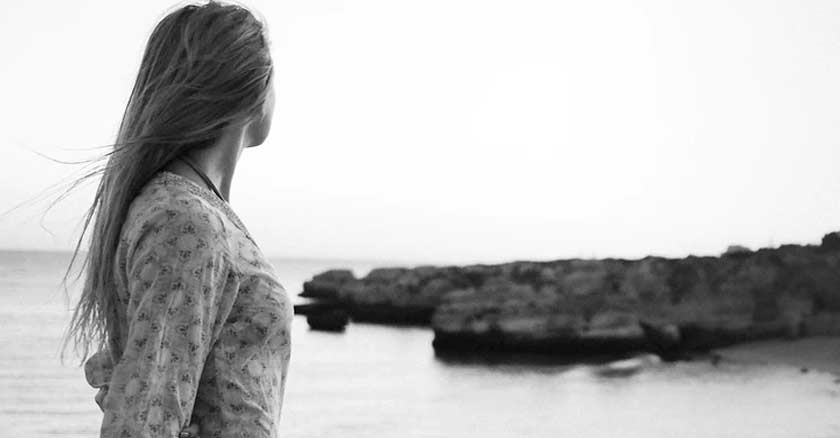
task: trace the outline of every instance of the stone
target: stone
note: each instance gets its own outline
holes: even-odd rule
[[[432,326],[436,351],[514,351],[546,353],[551,355],[622,354],[629,352],[655,352],[667,360],[729,344],[758,339],[796,337],[840,333],[840,233],[828,233],[820,245],[785,245],[753,251],[733,244],[721,257],[705,257],[583,260],[521,261],[498,264],[475,264],[464,266],[431,266],[377,268],[358,280],[347,270],[329,271],[312,278],[304,290],[321,297],[336,298],[347,310],[352,319],[389,324],[412,324]]]
[[[333,300],[338,298],[338,291],[340,287],[349,281],[356,280],[352,271],[344,269],[328,270],[315,276],[310,280],[303,283],[303,291],[298,296],[309,298],[322,299],[328,299]]]

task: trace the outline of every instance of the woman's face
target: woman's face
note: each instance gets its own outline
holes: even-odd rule
[[[251,124],[250,128],[252,141],[250,147],[257,146],[263,144],[267,137],[270,131],[274,110],[274,101],[275,97],[274,92],[273,77],[272,80],[269,84],[266,97],[261,115],[258,120]]]

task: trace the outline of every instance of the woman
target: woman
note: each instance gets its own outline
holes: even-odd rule
[[[233,174],[242,149],[262,144],[269,133],[273,108],[272,62],[264,26],[244,7],[213,2],[179,8],[162,19],[149,38],[113,151],[106,154],[107,162],[84,228],[97,213],[86,261],[84,288],[68,331],[84,349],[85,374],[90,385],[100,390],[95,399],[103,411],[102,437],[233,437],[277,437],[289,361],[292,312],[289,298],[272,267],[228,202]],[[87,359],[88,346],[95,341],[99,350]]]

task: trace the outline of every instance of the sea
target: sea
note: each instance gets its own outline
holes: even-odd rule
[[[766,364],[712,364],[705,361],[662,364],[622,377],[608,377],[599,372],[601,365],[494,360],[459,360],[437,356],[432,348],[433,330],[423,327],[399,327],[352,322],[342,334],[309,330],[304,316],[295,316],[292,329],[292,354],[280,425],[282,437],[309,438],[399,437],[432,438],[473,437],[489,438],[548,437],[697,437],[786,437],[797,438],[840,437],[840,385],[831,374]],[[70,317],[71,305],[59,284],[71,257],[68,252],[0,251],[0,437],[98,437],[102,414],[94,400],[95,391],[87,385],[78,359],[69,348],[63,362],[59,359],[60,341]],[[377,265],[361,261],[299,260],[271,259],[286,289],[296,303],[304,280],[328,268],[348,268],[361,277]]]

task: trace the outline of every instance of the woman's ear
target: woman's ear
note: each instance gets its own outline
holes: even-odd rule
[[[274,109],[274,91],[273,86],[270,85],[260,114],[256,116],[252,122],[247,126],[249,141],[248,147],[257,146],[263,144],[270,132]]]

